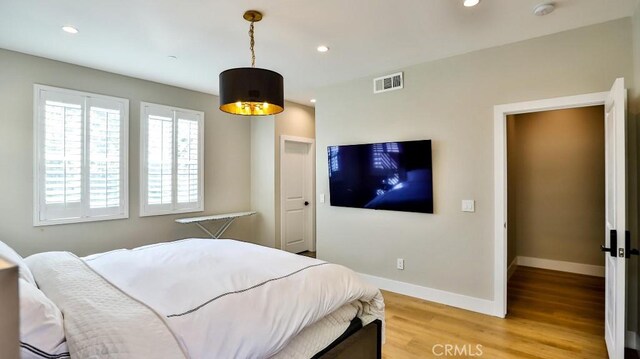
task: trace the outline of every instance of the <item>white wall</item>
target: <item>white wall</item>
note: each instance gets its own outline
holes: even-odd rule
[[[187,217],[197,213],[139,218],[139,103],[144,101],[197,110],[205,112],[205,213],[219,213],[248,210],[251,204],[250,183],[251,128],[249,119],[225,114],[218,110],[219,99],[215,96],[32,56],[0,49],[0,132],[0,239],[24,255],[50,250],[68,250],[81,255],[125,247],[133,247],[157,242],[204,235],[196,226],[175,224],[173,220],[179,217]],[[130,190],[130,219],[41,227],[32,227],[33,149],[33,83],[42,84],[126,98],[130,100],[129,186]],[[248,219],[242,219],[232,226],[226,236],[249,240],[252,234]]]
[[[633,78],[631,31],[631,20],[627,18],[401,69],[391,69],[385,74],[401,70],[405,72],[405,86],[403,90],[376,95],[372,94],[372,76],[325,88],[320,91],[316,108],[317,168],[317,194],[328,193],[327,163],[325,149],[327,145],[426,138],[433,140],[433,157],[435,214],[407,213],[331,207],[328,202],[317,206],[317,250],[320,258],[346,265],[359,272],[486,300],[493,300],[493,254],[494,248],[493,217],[493,105],[603,91],[607,91],[616,77]],[[476,199],[476,213],[461,213],[460,206],[461,199]],[[405,257],[405,271],[395,270],[396,257]]]
[[[630,99],[632,106],[630,106],[631,112],[636,115],[640,114],[640,1],[638,1],[638,5],[632,19],[633,61],[634,73],[632,90],[630,93]]]
[[[640,166],[637,166],[638,156],[638,150],[640,134],[640,27],[640,1],[638,1],[638,6],[632,19],[633,53],[633,59],[634,77],[631,83],[632,90],[629,93],[630,106],[629,107],[629,127],[631,139],[635,141],[635,148],[634,157],[630,160],[636,164],[635,181],[631,181],[628,185],[630,189],[630,195],[638,199],[638,177],[640,177]],[[640,299],[637,295],[640,284],[640,271],[639,258],[636,256],[631,259],[629,267],[630,274],[628,277],[628,290],[635,294],[636,298],[635,303],[632,299],[629,304],[629,321],[633,322],[633,317],[632,315],[635,311],[635,323],[631,323],[630,327],[638,328],[638,321],[640,321]],[[638,217],[639,215],[636,201],[635,216],[636,221],[635,225],[632,229],[632,237],[634,244],[634,248],[640,248],[640,242],[638,239]],[[637,348],[640,353],[640,335],[637,334]]]

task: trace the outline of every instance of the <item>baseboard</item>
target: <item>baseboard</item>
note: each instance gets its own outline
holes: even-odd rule
[[[638,333],[631,331],[626,331],[625,346],[625,347],[637,350],[640,350],[640,336]]]
[[[507,281],[509,281],[509,280],[515,272],[517,268],[518,257],[515,257],[508,267],[507,270]]]
[[[600,266],[583,264],[571,262],[553,260],[531,257],[517,256],[517,264],[519,265],[532,267],[553,270],[573,273],[593,276],[604,277],[605,275],[605,266]]]
[[[360,273],[358,274],[367,282],[381,289],[409,296],[468,310],[488,315],[495,316],[494,301],[454,293],[413,284],[389,279]]]

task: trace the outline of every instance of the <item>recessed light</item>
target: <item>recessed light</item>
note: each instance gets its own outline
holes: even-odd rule
[[[317,51],[323,53],[327,52],[328,50],[329,52],[329,47],[324,45],[321,45],[317,47]]]
[[[534,9],[534,15],[539,16],[543,16],[547,15],[551,13],[555,10],[555,5],[552,3],[545,3],[543,4],[537,5]]]
[[[463,5],[466,7],[471,7],[475,6],[479,4],[480,0],[464,0]]]
[[[173,55],[171,55],[167,57],[171,60],[176,60],[178,59],[177,56]]]
[[[72,26],[66,25],[68,26],[63,26],[62,29],[64,31],[71,34],[77,34],[79,32],[78,29]]]
[[[316,103],[316,99],[311,99],[310,102],[312,103]]]

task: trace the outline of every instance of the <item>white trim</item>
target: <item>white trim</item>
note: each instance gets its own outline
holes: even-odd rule
[[[130,218],[129,217],[129,100],[124,98],[44,85],[34,83],[33,100],[33,192],[33,227],[66,224],[92,222]],[[121,165],[120,177],[121,192],[120,213],[110,214],[92,214],[87,209],[89,203],[83,203],[83,213],[81,217],[40,220],[41,206],[41,180],[42,174],[39,167],[42,161],[41,140],[41,123],[40,119],[41,111],[41,99],[40,94],[43,90],[60,94],[84,97],[84,110],[83,127],[85,132],[83,136],[83,169],[89,168],[86,163],[89,156],[86,145],[88,135],[86,135],[88,102],[94,99],[120,103],[122,107],[120,155]],[[83,202],[85,198],[89,198],[87,187],[88,181],[84,182],[82,191],[83,195]],[[83,177],[89,178],[87,173]]]
[[[604,105],[610,92],[602,92],[534,101],[498,105],[494,106],[494,244],[494,300],[495,306],[494,315],[505,318],[507,307],[507,221],[507,187],[506,176],[507,172],[506,149],[506,115],[517,114],[600,105]]]
[[[632,331],[627,330],[626,333],[625,343],[625,347],[637,350],[640,350],[640,334],[637,333]]]
[[[510,279],[515,272],[518,266],[518,257],[515,257],[507,269],[507,281],[510,280]]]
[[[93,93],[88,92],[84,91],[70,89],[51,86],[48,85],[34,84],[34,91],[41,90],[64,93],[73,95],[78,96],[87,96],[93,98],[101,99],[106,100],[114,100],[129,103],[129,99],[108,95]]]
[[[95,222],[107,221],[111,220],[128,219],[128,213],[122,213],[124,214],[111,215],[107,215],[95,217],[68,218],[66,219],[54,219],[34,222],[33,226],[36,227],[49,226],[67,224]]]
[[[517,258],[517,265],[566,272],[587,275],[601,277],[605,277],[605,267],[603,266],[591,265],[579,263],[531,257],[519,256]]]
[[[494,315],[494,306],[493,301],[485,299],[463,295],[413,284],[389,279],[361,273],[358,273],[365,281],[381,289],[425,300],[476,312],[483,314]]]
[[[191,213],[200,212],[204,211],[203,206],[205,205],[202,203],[199,207],[195,207],[179,209],[162,209],[151,211],[147,210],[145,211],[141,210],[139,217],[149,217],[166,215]]]
[[[284,135],[280,135],[281,144],[285,141],[298,142],[300,143],[315,144],[315,140],[312,138]]]
[[[313,182],[315,178],[315,140],[311,138],[284,135],[280,135],[280,149],[279,153],[280,165],[280,200],[280,249],[284,250],[284,243],[283,238],[285,229],[284,228],[284,200],[283,161],[285,145],[287,141],[292,142],[305,143],[309,145],[309,162],[308,166],[310,173],[311,186],[308,189],[308,200],[310,203],[310,213],[312,226],[309,230],[310,236],[310,251],[316,251],[315,228],[315,199]]]

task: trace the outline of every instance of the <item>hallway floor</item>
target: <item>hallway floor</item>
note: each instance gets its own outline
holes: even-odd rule
[[[460,355],[454,357],[571,359],[576,358],[598,359],[607,357],[604,339],[604,282],[603,278],[525,267],[520,266],[509,282],[508,319],[502,319],[384,291],[386,306],[386,342],[383,349],[383,359],[437,358],[442,356],[437,345],[451,344],[466,348],[468,354],[478,345],[482,345],[482,355]]]

